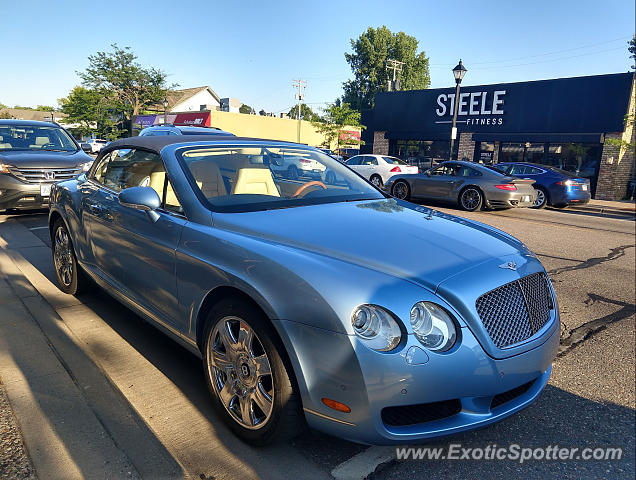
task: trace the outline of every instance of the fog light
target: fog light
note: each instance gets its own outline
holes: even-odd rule
[[[340,402],[327,398],[322,398],[321,400],[323,404],[335,410],[346,413],[350,413],[351,411],[350,407]]]

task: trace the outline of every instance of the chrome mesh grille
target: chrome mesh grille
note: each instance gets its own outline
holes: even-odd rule
[[[65,169],[47,168],[22,168],[12,167],[10,170],[13,175],[24,182],[29,183],[54,183],[59,181],[71,179],[82,172],[81,168],[69,168]],[[46,178],[51,176],[52,173],[54,178]]]
[[[476,308],[484,326],[494,344],[499,348],[504,348],[527,339],[542,328],[550,318],[550,311],[554,308],[548,282],[544,273],[535,273],[497,288],[479,297],[476,302]]]

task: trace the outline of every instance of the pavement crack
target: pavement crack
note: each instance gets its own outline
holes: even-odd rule
[[[550,275],[557,275],[565,272],[589,268],[610,261],[615,260],[625,255],[625,251],[629,248],[634,248],[634,245],[624,245],[610,249],[610,253],[603,257],[593,257],[583,261],[576,265],[568,266],[554,269],[547,272]]]
[[[618,311],[600,318],[589,321],[570,331],[561,341],[557,355],[559,357],[564,355],[574,347],[589,339],[594,335],[604,330],[609,325],[615,322],[628,318],[634,314],[636,305],[606,298],[592,293],[588,293],[588,298],[584,303],[589,306],[597,302],[602,302],[616,305],[621,307]]]

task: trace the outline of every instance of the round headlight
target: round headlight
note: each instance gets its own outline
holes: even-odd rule
[[[456,338],[456,331],[455,324],[445,310],[433,303],[427,302],[418,302],[412,308],[410,314],[410,320],[413,331],[416,337],[423,346],[432,351],[445,351],[449,349],[454,345]]]
[[[389,351],[394,349],[400,343],[401,335],[401,331],[397,322],[389,312],[377,306],[371,305],[361,305],[355,309],[351,317],[351,321],[355,334],[370,348],[377,351]]]

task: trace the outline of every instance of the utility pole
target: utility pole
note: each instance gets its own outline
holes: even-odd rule
[[[392,59],[387,59],[386,70],[393,70],[392,83],[390,79],[388,86],[388,91],[392,91],[392,85],[395,90],[396,82],[396,73],[402,71],[403,65],[406,63]]]
[[[301,105],[304,98],[303,90],[306,86],[307,82],[301,79],[293,80],[293,87],[298,88],[298,92],[296,95],[298,102],[298,117],[297,138],[297,142],[300,143],[301,137]]]

